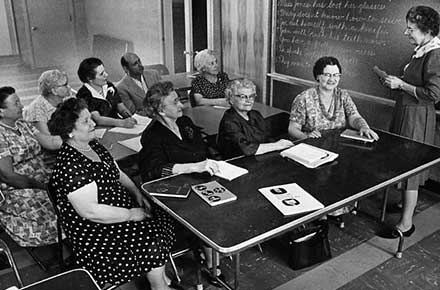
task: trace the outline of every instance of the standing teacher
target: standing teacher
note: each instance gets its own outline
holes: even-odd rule
[[[438,38],[440,19],[438,12],[428,6],[415,6],[410,9],[406,16],[407,25],[404,32],[410,43],[416,46],[413,54],[409,62],[404,68],[403,77],[387,76],[382,84],[394,90],[399,90],[397,97],[392,120],[391,131],[416,141],[430,144],[434,143],[436,116],[434,104],[440,99],[440,39]],[[410,236],[415,230],[412,219],[418,196],[418,187],[426,180],[428,172],[424,172],[408,179],[402,195],[403,207],[402,217],[391,233],[391,237],[398,237],[397,229],[405,236]]]

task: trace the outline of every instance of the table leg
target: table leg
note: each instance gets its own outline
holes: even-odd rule
[[[238,254],[235,254],[235,282],[234,286],[235,290],[238,290],[239,288],[239,284],[240,266],[240,253],[236,253]]]
[[[386,209],[388,197],[389,190],[390,186],[387,186],[385,189],[383,196],[382,208],[380,220],[382,222],[384,222],[386,213]]]

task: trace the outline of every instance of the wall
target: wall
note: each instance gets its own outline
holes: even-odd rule
[[[18,42],[19,49],[21,57],[24,63],[30,66],[34,66],[33,54],[32,56],[31,38],[29,28],[29,20],[27,14],[27,9],[26,0],[13,0],[12,3],[14,11],[15,22],[16,26]]]
[[[222,19],[223,67],[224,71],[228,73],[248,78],[257,84],[258,101],[265,101],[266,83],[266,74],[268,70],[269,25],[270,13],[270,0],[242,0],[238,1],[232,0],[222,0]]]
[[[95,0],[91,1],[85,1],[85,10],[87,23],[88,37],[90,42],[94,34],[104,34],[113,37],[133,42],[134,50],[139,56],[144,64],[149,64],[162,63],[162,55],[161,36],[162,32],[161,25],[161,15],[160,0]]]

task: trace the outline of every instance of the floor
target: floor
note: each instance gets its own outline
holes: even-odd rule
[[[393,252],[397,245],[396,240],[387,240],[379,238],[374,234],[382,227],[377,221],[381,200],[380,194],[372,196],[360,203],[361,211],[356,215],[350,214],[344,217],[345,225],[343,229],[330,225],[329,237],[333,258],[321,264],[295,271],[287,266],[287,257],[289,252],[280,239],[274,239],[262,244],[262,253],[254,246],[241,254],[240,289],[250,290],[325,289],[355,290],[370,289],[440,289],[440,221],[440,191],[438,187],[430,186],[429,189],[422,188],[415,218],[416,233],[405,241],[405,251],[402,259],[393,258]],[[17,262],[19,270],[26,285],[61,272],[54,254],[55,247],[43,247],[36,250],[38,256],[50,266],[48,271],[43,271],[30,256],[26,250],[19,247],[2,231],[0,237],[5,240],[11,249]],[[38,94],[37,83],[38,76],[44,69],[30,70],[21,65],[19,61],[11,58],[0,64],[0,86],[11,85],[15,87],[24,104],[28,104]],[[188,289],[195,289],[195,274],[191,254],[176,259],[183,286]],[[4,257],[0,254],[0,290],[17,284],[11,270],[7,265]],[[137,278],[128,284],[118,287],[123,290],[149,289],[145,278]],[[232,263],[228,257],[223,257],[221,268],[230,284],[233,278]],[[399,214],[387,214],[386,223],[393,224],[399,218]],[[70,83],[79,88],[79,83],[74,72],[69,72]],[[391,193],[391,201],[399,199],[398,190],[393,189]],[[204,288],[210,290],[217,289],[209,284],[203,279]],[[171,268],[167,264],[167,271],[172,275]]]

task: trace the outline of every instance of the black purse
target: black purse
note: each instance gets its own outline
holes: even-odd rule
[[[329,226],[327,220],[320,220],[305,225],[286,234],[289,250],[288,264],[292,269],[297,270],[308,267],[327,260],[332,257],[328,236],[328,232]]]

